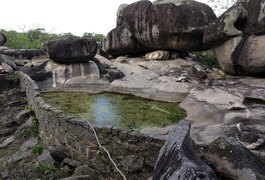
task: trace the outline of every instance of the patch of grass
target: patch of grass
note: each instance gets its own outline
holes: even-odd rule
[[[199,61],[200,63],[209,67],[212,67],[219,68],[219,65],[217,60],[212,50],[207,50],[209,51],[192,52],[190,53],[193,54],[199,58]]]
[[[44,177],[41,178],[48,179],[55,179],[61,175],[67,173],[67,170],[63,168],[59,168],[57,167],[53,164],[47,164],[39,161],[37,157],[38,156],[42,154],[43,154],[44,150],[44,146],[42,145],[38,145],[32,148],[32,152],[34,155],[37,161],[36,168]]]
[[[14,73],[9,73],[5,75],[5,80],[12,82],[14,86],[17,82],[18,82],[20,78],[18,74]]]
[[[28,104],[27,104],[24,109],[30,111],[32,111],[32,106]]]

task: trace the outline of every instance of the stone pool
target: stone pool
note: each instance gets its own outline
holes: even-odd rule
[[[168,125],[175,124],[180,120],[185,117],[185,112],[179,107],[177,103],[172,103],[155,101],[141,98],[133,96],[110,93],[91,94],[87,93],[75,92],[46,92],[40,94],[45,100],[46,102],[62,111],[64,113],[70,115],[76,116],[88,120],[91,124],[96,125],[108,125],[135,131],[148,127],[164,127]]]

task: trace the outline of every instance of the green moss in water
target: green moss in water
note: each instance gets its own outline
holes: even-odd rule
[[[107,93],[98,94],[80,93],[58,92],[53,92],[51,93],[42,93],[42,97],[46,100],[46,102],[56,107],[66,114],[73,115],[78,117],[82,117],[86,119],[90,122],[95,125],[112,125],[116,127],[124,128],[132,130],[138,130],[142,128],[149,127],[163,127],[172,124],[176,124],[177,122],[185,117],[185,112],[179,108],[178,104],[174,103],[161,102],[144,99],[133,96],[117,94]]]

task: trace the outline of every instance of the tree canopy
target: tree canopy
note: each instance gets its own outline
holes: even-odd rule
[[[42,49],[42,43],[53,40],[60,39],[71,39],[78,38],[78,36],[76,36],[69,32],[70,33],[63,33],[59,34],[51,33],[45,31],[45,28],[36,28],[23,32],[19,32],[12,30],[6,31],[8,30],[0,29],[0,32],[4,34],[7,38],[7,41],[5,45],[9,48],[14,49]],[[85,37],[96,40],[98,42],[100,42],[104,37],[104,35],[102,34],[93,33],[85,32],[82,37]]]

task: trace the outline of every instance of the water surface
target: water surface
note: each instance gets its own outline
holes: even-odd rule
[[[158,127],[162,127],[173,124],[176,124],[177,122],[185,117],[185,112],[179,108],[178,103],[171,103],[155,101],[145,99],[127,95],[115,94],[110,93],[92,94],[86,93],[52,92],[47,93],[42,93],[42,97],[44,98],[46,102],[56,107],[62,111],[66,114],[72,115],[84,118],[90,122],[95,125],[112,125],[116,127],[124,128],[132,130],[138,130],[142,128],[155,126]]]

